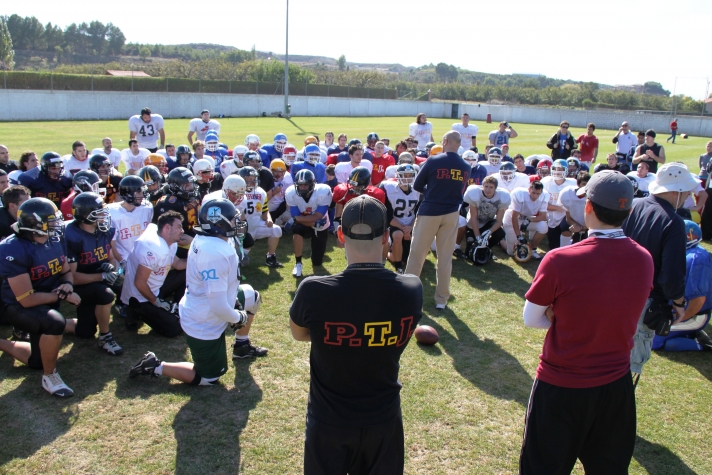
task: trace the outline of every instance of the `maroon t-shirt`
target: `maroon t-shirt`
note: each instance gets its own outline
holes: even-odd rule
[[[573,245],[553,250],[546,254],[526,295],[526,300],[541,306],[553,305],[554,320],[546,335],[536,375],[538,379],[557,386],[572,388],[586,388],[604,385],[619,379],[629,372],[631,351],[638,321],[652,287],[653,275],[653,262],[649,252],[629,238],[615,239],[592,237]]]
[[[587,134],[583,134],[576,140],[580,145],[581,157],[581,161],[591,162],[594,157],[594,150],[598,148],[599,142],[595,135],[589,136]]]

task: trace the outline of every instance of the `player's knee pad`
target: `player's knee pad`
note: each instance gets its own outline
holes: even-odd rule
[[[40,322],[40,333],[43,334],[56,336],[64,333],[66,325],[66,320],[60,312],[52,309],[47,312]]]
[[[260,293],[251,286],[247,284],[239,285],[238,296],[238,302],[241,308],[247,312],[254,315],[258,312],[262,302]]]

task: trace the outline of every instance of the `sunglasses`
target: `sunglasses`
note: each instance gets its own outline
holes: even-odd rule
[[[561,126],[562,129],[567,129],[570,127],[568,126]]]

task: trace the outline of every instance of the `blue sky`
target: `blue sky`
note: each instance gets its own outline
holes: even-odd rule
[[[712,76],[710,28],[712,21],[712,0],[551,1],[483,0],[470,2],[445,0],[435,2],[392,0],[384,1],[290,0],[290,53],[338,57],[343,53],[350,62],[400,63],[409,66],[443,62],[467,69],[493,73],[538,73],[557,78],[616,84],[630,84],[656,80],[672,92],[677,77],[677,91],[699,99],[704,96],[708,76]],[[284,54],[286,0],[185,2],[88,2],[75,0],[4,2],[0,15],[36,16],[43,24],[50,21],[61,26],[95,20],[118,25],[130,42],[174,44],[189,43],[215,43]]]

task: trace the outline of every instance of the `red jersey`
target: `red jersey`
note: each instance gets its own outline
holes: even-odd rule
[[[77,194],[76,190],[72,189],[70,193],[67,197],[63,199],[60,205],[60,211],[62,215],[64,220],[68,221],[74,219],[73,215],[72,204],[74,199]]]
[[[677,121],[672,121],[670,124],[670,129],[676,131],[678,128]]]
[[[568,388],[587,388],[605,385],[625,376],[630,370],[630,355],[639,318],[653,285],[653,261],[648,251],[628,237],[617,239],[592,237],[573,245],[556,249],[546,254],[539,267],[529,290],[525,296],[529,302],[542,306],[553,306],[555,318],[546,335],[536,377],[550,384]],[[606,288],[605,298],[590,298],[592,288]],[[585,269],[587,278],[581,279],[573,278],[574,269]],[[615,273],[617,285],[610,285],[610,278]]]
[[[383,154],[381,157],[376,157],[374,156],[372,161],[373,167],[371,174],[371,184],[376,187],[385,177],[385,173],[386,169],[390,166],[395,165],[395,161],[392,156]]]
[[[332,164],[336,165],[338,162],[338,153],[336,153],[328,155],[326,163],[326,166]]]
[[[333,202],[345,205],[352,199],[360,195],[353,193],[349,193],[348,185],[345,182],[336,186],[333,191],[332,198]],[[365,190],[365,194],[379,200],[385,205],[386,197],[385,192],[379,188],[369,185]]]
[[[599,143],[598,139],[595,135],[589,136],[587,134],[583,134],[575,141],[580,144],[581,157],[580,159],[581,161],[590,162],[594,159],[594,150],[598,148]]]

